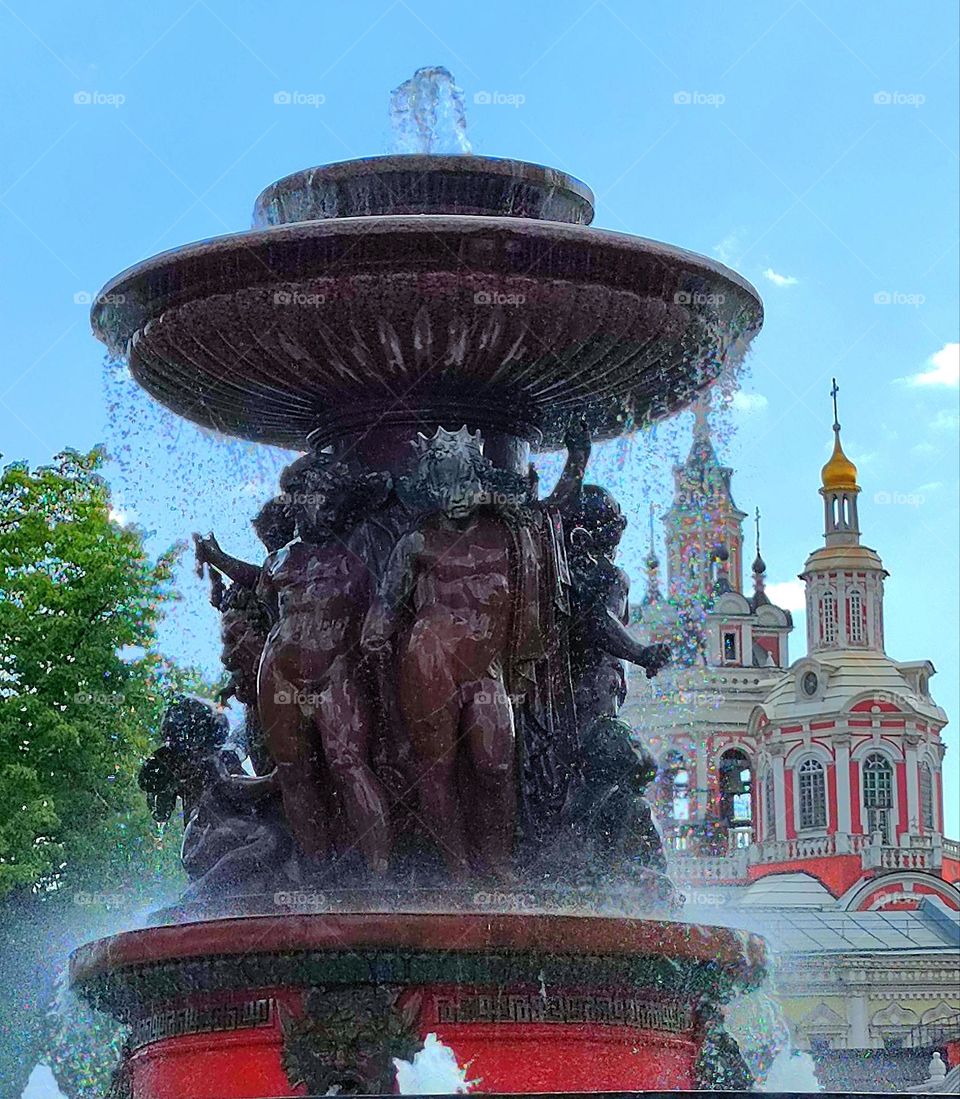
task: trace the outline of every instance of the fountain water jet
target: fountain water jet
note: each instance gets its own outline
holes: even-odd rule
[[[735,990],[756,987],[765,971],[762,941],[732,930],[681,923],[642,792],[650,766],[616,716],[621,658],[657,672],[664,654],[638,648],[621,627],[627,580],[611,563],[624,521],[614,500],[583,480],[591,439],[614,438],[678,409],[744,354],[763,317],[756,291],[723,265],[660,243],[594,229],[590,188],[561,172],[516,161],[434,154],[432,119],[460,110],[447,75],[419,72],[403,91],[400,115],[429,151],[311,168],[270,185],[256,202],[253,230],[169,251],[118,275],[97,298],[93,329],[148,392],[186,419],[233,436],[308,452],[282,474],[280,494],[261,515],[269,557],[262,567],[230,559],[211,537],[197,541],[201,562],[217,576],[231,688],[263,728],[258,778],[242,775],[224,747],[220,718],[187,700],[165,722],[165,742],[145,768],[144,786],[159,807],[184,801],[192,901],[162,924],[83,946],[71,960],[77,992],[132,1026],[125,1080],[134,1099],[229,1099],[339,1088],[354,1095],[391,1087],[394,1057],[409,1060],[427,1033],[436,1033],[488,1088],[522,1092],[705,1086],[742,1080],[742,1065],[718,1011]],[[542,501],[527,467],[531,445],[569,451],[558,488]],[[619,884],[640,899],[637,918],[596,915],[604,891]]]

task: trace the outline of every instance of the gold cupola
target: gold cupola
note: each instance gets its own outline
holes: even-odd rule
[[[838,491],[859,492],[857,481],[857,469],[854,463],[847,457],[842,448],[840,437],[840,425],[834,422],[834,447],[832,455],[828,461],[822,468],[821,474],[822,486],[826,491]]]

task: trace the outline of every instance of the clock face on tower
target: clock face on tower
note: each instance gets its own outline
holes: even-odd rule
[[[812,671],[808,671],[803,674],[801,681],[801,688],[804,694],[809,697],[814,697],[817,693],[819,685],[819,680],[817,674]]]

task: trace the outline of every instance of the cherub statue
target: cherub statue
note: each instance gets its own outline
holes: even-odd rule
[[[634,638],[626,628],[629,621],[629,577],[614,561],[627,521],[614,497],[600,486],[587,484],[562,512],[569,548],[569,559],[573,592],[573,606],[570,648],[579,729],[584,733],[599,717],[615,717],[626,696],[624,660],[642,667],[649,679],[670,662],[670,648],[662,644],[644,646]]]
[[[543,656],[545,643],[540,627],[540,554],[532,520],[534,504],[527,480],[495,467],[483,456],[481,435],[463,427],[455,433],[439,428],[432,438],[419,437],[417,467],[404,489],[427,517],[398,541],[364,626],[362,644],[365,653],[382,662],[397,652],[400,711],[415,754],[422,813],[453,877],[464,878],[476,863],[496,876],[509,877],[517,809],[516,736],[511,694],[525,690],[524,671]],[[583,476],[579,453],[566,473],[567,479]]]
[[[245,773],[236,750],[226,746],[230,731],[226,716],[205,699],[182,696],[167,708],[161,724],[162,743],[142,765],[138,780],[157,822],[166,822],[175,810],[177,798],[181,799],[184,824],[181,860],[192,883],[190,893],[195,896],[233,887],[255,892],[275,876],[290,852],[290,839],[278,811],[276,774],[256,778]]]
[[[202,576],[205,566],[209,573],[211,586],[210,602],[221,614],[221,661],[230,678],[218,698],[223,703],[234,696],[244,708],[246,746],[257,773],[267,773],[273,766],[260,729],[256,701],[257,674],[263,647],[271,626],[270,610],[256,592],[262,567],[225,554],[212,532],[205,537],[194,534],[197,573]],[[275,498],[265,504],[253,521],[253,526],[269,554],[277,551],[294,537],[294,523],[282,498]],[[224,575],[232,581],[228,588],[223,583]]]
[[[372,574],[357,547],[363,519],[381,507],[392,488],[389,474],[373,473],[357,478],[349,468],[324,455],[307,455],[286,469],[280,483],[296,524],[296,538],[267,558],[256,591],[277,617],[265,643],[259,673],[257,694],[261,722],[276,768],[286,814],[301,849],[312,858],[322,858],[331,850],[331,792],[343,808],[352,838],[372,873],[385,872],[391,847],[389,811],[383,785],[371,766],[375,726],[371,687],[361,662],[360,631],[371,598]]]

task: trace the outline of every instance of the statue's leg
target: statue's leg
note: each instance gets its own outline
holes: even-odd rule
[[[420,650],[401,661],[400,678],[401,708],[415,756],[414,768],[423,822],[436,842],[452,875],[461,879],[469,874],[469,859],[461,807],[456,784],[456,766],[458,755],[458,732],[461,706],[459,686],[455,683],[449,669],[449,659],[428,661],[419,659],[425,654]]]
[[[342,656],[333,664],[326,687],[321,691],[314,719],[319,731],[327,762],[342,799],[354,842],[360,849],[370,870],[376,873],[386,872],[391,843],[388,807],[384,789],[369,765],[372,727],[371,704],[363,684],[359,682],[355,671]]]
[[[323,785],[324,777],[316,734],[301,712],[297,689],[279,674],[268,647],[261,664],[258,685],[258,704],[260,720],[267,745],[276,765],[286,818],[301,849],[307,856],[322,857],[328,853],[329,841]]]
[[[464,688],[464,708],[461,727],[468,749],[478,789],[474,804],[475,819],[474,830],[478,850],[490,870],[501,876],[509,876],[517,808],[517,785],[515,769],[515,730],[511,703],[501,680],[488,677],[477,681]]]

